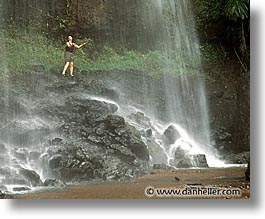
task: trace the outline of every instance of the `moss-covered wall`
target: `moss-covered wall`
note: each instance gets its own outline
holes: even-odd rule
[[[98,44],[109,45],[116,48],[126,47],[130,49],[138,48],[151,48],[156,45],[150,41],[150,36],[155,37],[159,34],[157,31],[158,22],[155,18],[148,22],[153,23],[153,29],[149,27],[150,31],[144,31],[146,23],[145,11],[150,8],[155,7],[152,0],[67,0],[0,0],[0,24],[4,25],[8,23],[17,24],[27,27],[35,26],[40,28],[44,28],[47,33],[56,35],[79,34],[84,37],[90,37]]]
[[[1,24],[5,24],[7,22],[12,22],[20,24],[26,24],[24,25],[30,24],[34,22],[41,21],[45,21],[46,16],[64,16],[65,12],[65,1],[63,0],[0,0],[0,14]]]

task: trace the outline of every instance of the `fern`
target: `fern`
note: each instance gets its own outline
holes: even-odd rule
[[[228,0],[226,5],[225,8],[225,12],[227,17],[231,20],[235,21],[239,20],[239,19],[243,21],[244,20],[249,18],[249,0]]]

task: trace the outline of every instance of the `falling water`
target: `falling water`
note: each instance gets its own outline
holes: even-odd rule
[[[177,124],[177,130],[182,129],[186,130],[185,137],[181,134],[182,137],[186,138],[186,142],[190,138],[191,143],[198,150],[193,153],[205,153],[208,157],[210,165],[217,165],[212,163],[212,156],[214,156],[216,152],[210,145],[210,131],[208,115],[208,110],[205,87],[204,83],[199,72],[201,64],[201,56],[199,48],[199,43],[195,27],[194,16],[192,10],[192,6],[190,0],[156,0],[158,13],[156,14],[161,17],[163,29],[162,30],[163,33],[161,39],[163,43],[162,46],[162,51],[166,53],[170,58],[178,63],[178,72],[181,76],[176,78],[175,80],[165,74],[164,75],[166,105],[170,123]]]
[[[148,84],[145,80],[139,81],[139,87],[144,94],[140,97],[145,106],[143,112],[155,120],[156,132],[162,134],[171,123],[177,129],[182,138],[172,144],[169,149],[165,149],[163,144],[161,146],[168,159],[168,163],[173,158],[176,147],[181,143],[181,139],[194,146],[191,153],[201,153],[206,154],[209,164],[212,166],[221,165],[215,157],[217,151],[210,145],[210,131],[208,115],[208,110],[205,86],[202,78],[203,76],[200,71],[201,67],[201,57],[198,37],[197,36],[191,2],[190,0],[154,0],[150,1],[137,1],[138,11],[136,19],[143,22],[142,42],[152,42],[152,49],[158,50],[168,59],[165,62],[162,78],[162,84],[159,85],[161,89],[160,95],[164,101],[164,112],[161,116],[161,112],[151,100],[153,96],[157,95],[158,89],[157,84]],[[135,41],[135,47],[139,47],[139,42]],[[176,69],[169,68],[174,65]],[[183,148],[186,145],[182,144]],[[142,49],[147,50],[147,48]]]

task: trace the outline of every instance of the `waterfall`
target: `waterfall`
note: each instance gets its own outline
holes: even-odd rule
[[[139,81],[139,89],[142,93],[139,97],[138,102],[144,103],[144,113],[153,118],[153,121],[158,121],[159,125],[158,131],[160,136],[170,124],[185,131],[186,135],[181,137],[185,142],[189,141],[189,144],[193,144],[193,152],[206,154],[208,160],[211,166],[217,165],[215,156],[217,155],[216,151],[211,145],[208,107],[205,86],[201,69],[201,62],[200,45],[196,31],[193,11],[192,10],[192,5],[190,0],[155,0],[150,1],[137,1],[138,10],[137,19],[142,22],[143,30],[141,38],[143,42],[151,42],[152,48],[162,53],[166,59],[163,71],[162,81],[159,85],[147,83],[144,77]],[[164,110],[158,109],[153,98],[158,92],[164,102]],[[169,146],[172,148],[167,150],[163,149],[167,156],[168,160],[173,159],[173,155],[176,148],[176,143]],[[136,41],[134,47],[139,48],[142,44]],[[135,95],[133,90],[131,96]],[[148,48],[143,48],[143,50],[148,50]],[[176,68],[172,70],[172,65]]]
[[[199,46],[199,42],[196,31],[194,17],[190,0],[156,0],[157,8],[158,11],[157,16],[161,16],[162,26],[162,32],[160,40],[163,42],[161,46],[162,51],[172,60],[178,63],[178,72],[181,76],[175,78],[175,80],[165,74],[164,75],[166,105],[168,114],[168,120],[172,123],[176,123],[177,124],[186,130],[192,140],[198,142],[196,147],[208,155],[209,159],[215,154],[215,150],[210,145],[210,131],[208,113],[208,109],[205,86],[202,77],[202,73],[200,73],[201,57]]]

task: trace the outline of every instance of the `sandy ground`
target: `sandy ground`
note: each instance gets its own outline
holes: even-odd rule
[[[41,190],[25,194],[16,195],[16,198],[21,199],[143,199],[178,198],[194,198],[229,199],[246,199],[250,197],[250,185],[245,178],[245,168],[239,167],[241,168],[219,168],[197,169],[160,170],[155,170],[146,175],[139,178],[133,179],[127,182],[112,182],[101,184],[90,184],[74,186],[67,186],[62,188]],[[160,196],[161,192],[160,188],[164,188],[169,189],[167,192],[171,192],[171,195],[166,195]],[[182,195],[172,192],[170,189],[177,191],[181,188]],[[226,194],[220,195],[221,192]],[[234,195],[231,193],[237,193]]]

